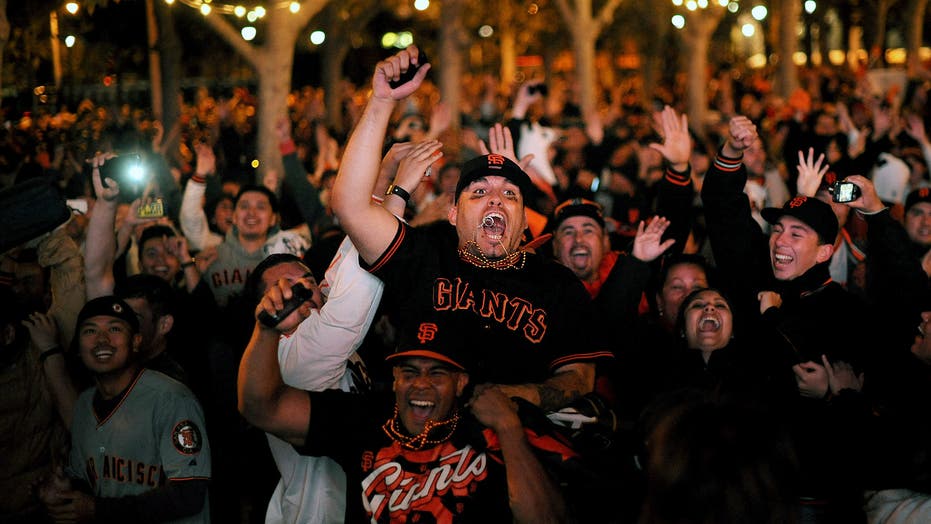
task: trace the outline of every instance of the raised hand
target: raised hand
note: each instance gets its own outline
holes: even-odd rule
[[[394,183],[411,193],[418,187],[427,170],[431,166],[443,156],[442,149],[443,144],[436,140],[428,140],[414,145],[400,161]]]
[[[305,277],[292,282],[285,278],[281,278],[276,284],[269,286],[255,310],[256,319],[264,311],[271,315],[275,315],[284,308],[285,302],[292,298],[293,294],[291,287],[295,284],[299,283],[313,292],[312,296],[293,311],[273,328],[257,323],[265,329],[273,329],[283,333],[288,333],[292,331],[311,314],[312,310],[321,308],[322,302],[322,296],[316,283],[312,277]]]
[[[925,145],[929,143],[923,119],[920,115],[910,114],[907,117],[905,130],[908,135],[920,144]]]
[[[685,114],[677,115],[674,109],[667,105],[662,112],[654,114],[654,125],[663,138],[663,143],[650,143],[649,147],[659,152],[674,170],[681,172],[687,170],[692,148],[692,143],[689,133],[687,117]]]
[[[868,213],[875,213],[881,211],[885,206],[879,197],[872,181],[867,178],[860,175],[851,175],[844,180],[854,183],[860,188],[861,196],[855,200],[845,204],[849,207]]]
[[[203,142],[195,144],[194,148],[196,155],[196,174],[200,176],[210,176],[216,173],[216,159],[212,148]]]
[[[656,216],[651,219],[648,224],[645,225],[644,221],[640,221],[633,245],[632,254],[634,257],[644,262],[651,262],[661,255],[670,247],[674,244],[675,239],[669,239],[663,242],[661,238],[671,222],[664,217]]]
[[[516,150],[510,129],[497,122],[496,124],[489,129],[489,143],[487,147],[484,142],[480,142],[480,153],[484,155],[491,154],[497,154],[505,157],[511,160],[520,166],[522,170],[526,171],[534,157],[532,154],[526,156],[522,159],[517,158]]]
[[[807,157],[799,150],[798,155],[799,161],[798,166],[797,194],[810,197],[814,197],[820,185],[824,175],[828,170],[830,166],[826,163],[822,166],[825,156],[823,153],[818,156],[817,161],[813,160],[814,154],[814,149],[809,147]]]
[[[109,160],[116,157],[113,153],[98,153],[89,161],[92,165],[93,169],[92,174],[92,182],[96,196],[106,202],[115,202],[121,192],[118,183],[109,177],[103,178],[100,172],[100,168]]]
[[[412,45],[377,64],[373,78],[373,98],[396,101],[403,99],[413,93],[419,88],[431,67],[429,63],[419,64],[419,51],[417,47]],[[422,65],[411,80],[395,88],[390,87],[389,82],[399,80],[402,73],[406,72],[413,65]]]
[[[738,114],[729,121],[729,135],[722,149],[725,156],[732,157],[740,157],[745,149],[749,148],[758,137],[756,126],[749,118]]]
[[[288,116],[281,116],[276,120],[275,125],[275,135],[278,139],[280,144],[289,141],[291,138],[291,125]]]

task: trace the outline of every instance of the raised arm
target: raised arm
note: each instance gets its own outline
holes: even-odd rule
[[[208,177],[215,176],[215,156],[210,146],[199,142],[194,148],[197,157],[195,174],[187,183],[183,195],[179,218],[181,230],[190,243],[190,248],[195,251],[200,251],[217,243],[211,241],[211,234],[207,217],[203,208],[203,200],[207,189]]]
[[[397,102],[411,94],[418,89],[430,68],[429,64],[423,64],[411,80],[395,88],[389,86],[389,81],[396,80],[413,64],[417,64],[419,53],[416,46],[412,46],[377,64],[373,78],[373,93],[347,145],[332,192],[332,207],[341,224],[358,249],[363,260],[369,263],[375,262],[389,245],[396,233],[398,225],[397,220],[392,214],[380,206],[372,205],[370,191],[378,175],[382,147],[389,120]]]
[[[103,183],[100,167],[105,161],[104,156],[98,155],[93,160],[92,181],[97,199],[90,217],[87,229],[85,253],[85,271],[87,300],[111,294],[115,284],[112,269],[116,251],[116,238],[114,232],[114,226],[118,204],[119,186],[113,179],[106,178],[106,188]]]
[[[295,445],[300,445],[304,443],[310,418],[310,399],[304,391],[286,385],[282,378],[277,355],[278,341],[282,333],[290,333],[311,314],[310,302],[305,302],[275,327],[268,327],[257,320],[252,337],[247,346],[241,361],[238,376],[238,409],[248,422],[262,430],[275,435]],[[269,287],[255,311],[256,318],[263,311],[273,314],[283,308],[283,303],[292,296],[290,282],[282,278],[277,284]],[[308,288],[310,283],[303,281]]]

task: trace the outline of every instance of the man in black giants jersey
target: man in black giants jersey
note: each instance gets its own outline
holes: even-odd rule
[[[238,388],[240,410],[249,422],[292,443],[301,454],[330,457],[343,467],[347,480],[346,522],[564,522],[566,509],[559,491],[537,456],[545,457],[551,467],[573,459],[576,453],[540,427],[524,429],[516,404],[496,387],[478,385],[465,405],[471,360],[457,329],[429,318],[402,334],[398,350],[387,358],[393,364],[393,393],[354,394],[337,390],[307,392],[283,384],[277,357],[278,339],[310,315],[312,302],[306,302],[272,328],[257,322],[241,363]],[[276,313],[291,296],[291,281],[283,279],[269,288],[255,312]]]
[[[332,207],[369,270],[385,282],[385,302],[402,332],[417,326],[425,317],[455,321],[476,365],[470,371],[474,383],[493,383],[509,397],[521,397],[547,410],[558,409],[593,389],[596,362],[612,354],[594,342],[590,301],[583,287],[569,270],[521,245],[527,222],[524,197],[532,182],[513,159],[501,154],[483,155],[464,164],[448,221],[421,228],[410,228],[381,207],[370,205],[371,196],[360,188],[371,188],[379,170],[380,153],[390,117],[398,101],[417,90],[431,66],[418,62],[420,52],[413,46],[377,64],[373,80],[373,94],[348,144],[332,194]],[[407,199],[417,180],[405,180],[412,171],[417,178],[442,156],[440,142],[428,141],[417,144],[406,160],[419,169],[404,169],[387,192],[385,199]],[[395,87],[390,84],[410,69],[418,69],[412,79]]]

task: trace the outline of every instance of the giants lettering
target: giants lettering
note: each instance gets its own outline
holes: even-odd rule
[[[450,509],[438,502],[451,490],[454,497],[465,497],[474,492],[475,484],[485,479],[487,475],[487,459],[485,453],[475,453],[470,445],[440,458],[438,467],[419,473],[404,470],[399,462],[391,461],[380,465],[362,480],[363,504],[373,521],[381,521],[386,510],[390,513],[405,513],[412,509],[429,507],[438,522],[451,520]],[[398,516],[392,515],[390,520],[394,520]]]
[[[231,270],[225,269],[211,274],[211,281],[215,289],[226,285],[243,285],[245,281],[251,273],[251,269],[244,269],[241,271],[239,267]]]
[[[433,294],[433,303],[435,311],[448,311],[471,310],[481,317],[491,319],[513,331],[521,331],[526,339],[534,343],[539,343],[544,338],[547,327],[546,310],[535,308],[528,300],[518,297],[510,297],[506,294],[485,289],[477,290],[473,289],[469,282],[464,282],[459,278],[452,279],[438,278],[434,281]]]

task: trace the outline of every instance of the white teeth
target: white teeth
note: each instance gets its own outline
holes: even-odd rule
[[[433,407],[435,403],[428,401],[416,400],[412,400],[411,399],[410,404],[419,407]]]
[[[786,263],[793,261],[793,257],[786,255],[778,254],[774,254],[774,258],[777,262]]]
[[[720,322],[717,318],[709,316],[706,316],[701,318],[701,324],[704,324],[706,322],[711,322],[715,330],[716,329],[720,328]]]

